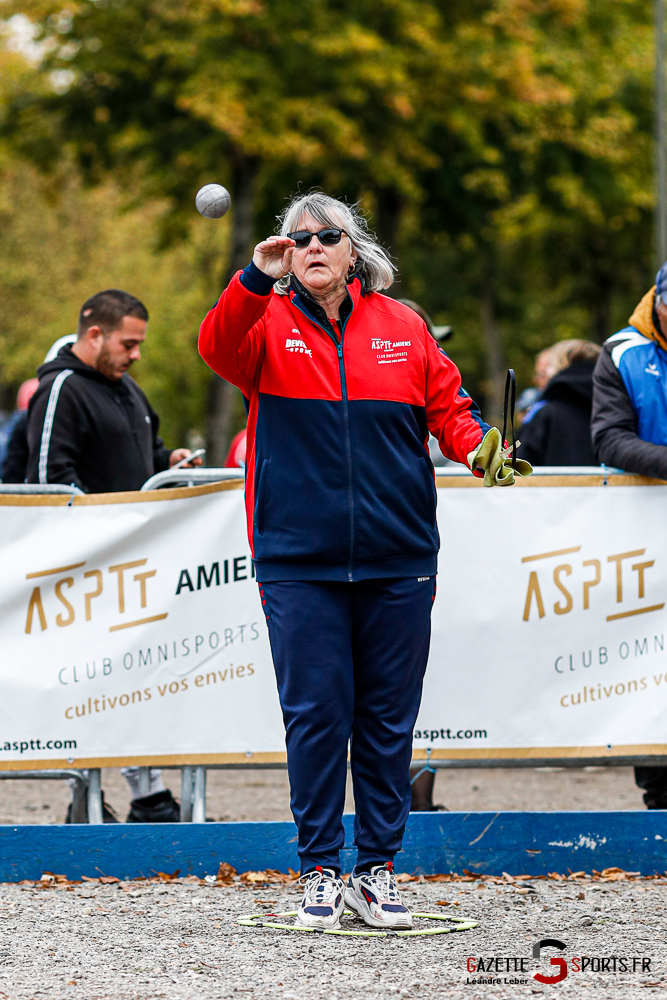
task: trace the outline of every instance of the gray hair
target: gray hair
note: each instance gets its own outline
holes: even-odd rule
[[[323,226],[342,227],[346,232],[357,255],[354,273],[363,278],[367,290],[372,292],[388,288],[393,282],[396,268],[386,251],[380,246],[375,237],[369,230],[367,220],[361,212],[358,203],[350,205],[316,190],[302,195],[296,195],[279,218],[281,236],[297,230],[304,216],[308,215]],[[285,292],[289,284],[289,276],[285,276],[276,285],[278,291]]]

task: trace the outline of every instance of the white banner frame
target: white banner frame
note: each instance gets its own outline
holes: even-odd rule
[[[586,620],[580,613],[582,609],[576,607],[572,588],[568,589],[570,577],[574,578],[581,568],[573,562],[575,555],[593,574],[583,581],[588,584],[586,611],[594,611],[593,600],[604,593],[607,603],[614,598],[614,573],[616,580],[616,598],[619,592],[618,574],[635,572],[634,585],[649,598],[649,584],[662,573],[654,538],[653,551],[643,536],[619,553],[602,551],[595,554],[584,551],[586,540],[565,537],[549,546],[536,546],[530,539],[531,532],[527,517],[522,526],[521,537],[508,537],[504,519],[509,504],[515,504],[525,511],[529,498],[536,497],[534,490],[546,490],[544,505],[554,507],[547,500],[554,490],[566,490],[558,497],[575,496],[592,499],[591,490],[611,491],[630,488],[641,493],[625,494],[630,497],[646,492],[647,497],[661,498],[655,489],[667,485],[664,481],[622,474],[607,474],[601,470],[599,474],[536,475],[529,480],[521,480],[513,490],[484,490],[481,481],[469,475],[437,475],[436,480],[440,500],[439,513],[442,542],[436,606],[434,610],[434,627],[432,652],[449,643],[442,626],[447,617],[438,613],[444,602],[454,602],[461,591],[461,573],[457,570],[454,557],[464,551],[471,552],[471,563],[476,565],[479,577],[491,586],[490,593],[501,595],[505,613],[494,621],[493,614],[482,611],[478,634],[474,634],[477,623],[472,619],[469,625],[471,644],[486,645],[486,655],[493,658],[508,634],[511,641],[520,644],[521,634],[516,616],[516,606],[529,606],[529,619],[525,623],[545,648],[539,652],[542,670],[546,661],[546,650],[562,621],[573,622],[579,616],[579,628],[586,630]],[[474,746],[464,739],[465,746],[452,747],[449,739],[432,738],[415,738],[414,760],[429,760],[436,766],[535,766],[540,763],[598,763],[662,762],[661,758],[667,758],[667,743],[658,742],[598,743],[594,745],[514,746]],[[243,752],[214,752],[198,753],[188,752],[148,754],[105,754],[51,758],[22,755],[21,759],[0,760],[0,767],[5,770],[33,770],[40,765],[45,768],[73,767],[80,768],[115,767],[130,764],[149,766],[205,765],[222,767],[249,766],[281,766],[285,760],[284,751],[247,749]],[[115,510],[122,510],[122,505],[175,503],[185,517],[189,501],[202,497],[243,489],[243,483],[238,480],[185,488],[175,488],[144,492],[77,496],[57,495],[0,495],[0,507],[9,508],[37,507],[42,508],[92,508],[108,515]],[[600,621],[633,620],[646,612],[655,612],[655,621],[665,603],[658,601],[662,590],[648,607],[616,611],[611,607],[602,608]],[[426,731],[428,711],[434,703],[433,697],[434,669],[432,663],[427,672],[424,700],[416,728],[417,734]],[[66,562],[54,567],[48,557],[42,560],[49,568],[21,574],[37,582],[48,576],[65,580],[63,573],[75,573],[71,563]],[[256,588],[249,575],[241,576],[239,567],[247,572],[249,568],[249,552],[245,540],[245,555],[236,557],[234,563],[217,572],[232,575],[239,569],[239,581],[247,579],[247,585]],[[148,568],[134,575],[136,593],[144,601],[152,570]],[[0,595],[0,608],[5,600],[9,616],[26,613],[24,593],[21,608],[17,609],[16,598],[6,592]],[[549,604],[555,607],[557,602],[546,596],[546,584],[553,590],[554,580],[560,602],[560,618],[549,621],[550,613]],[[460,512],[453,536],[443,520],[451,504]],[[558,681],[562,678],[560,671],[566,666],[572,667],[572,653],[558,653],[566,659],[556,660],[555,673],[559,674]],[[548,525],[543,534],[555,538],[559,531],[570,530],[565,516],[562,525]],[[75,585],[63,583],[60,589],[61,614],[67,603],[67,595]],[[105,586],[111,570],[115,573],[114,582],[120,589],[122,573],[113,564],[104,571]],[[32,610],[31,635],[37,635],[37,625],[40,620],[40,609],[36,603]],[[553,556],[568,558],[570,562],[562,562],[542,573],[542,566],[552,567],[549,559]],[[86,571],[93,587],[100,571],[92,566]],[[532,588],[516,573],[520,571],[529,582],[531,573],[535,571],[537,583]],[[507,592],[519,592],[520,601],[507,603]],[[105,625],[111,631],[128,628],[125,624]],[[206,589],[207,574],[214,571],[207,569],[200,584],[202,590]],[[642,552],[648,556],[642,564],[630,561],[629,557],[643,559]],[[606,577],[595,583],[590,582],[598,575],[603,576],[603,566]],[[194,567],[190,579],[190,587],[195,588]],[[562,698],[574,698],[576,692],[568,692]],[[88,599],[87,609],[92,606],[95,594]],[[614,685],[619,688],[628,681],[617,681]],[[655,500],[647,501],[647,506],[655,506]],[[506,571],[511,582],[506,582],[503,575]],[[482,492],[461,494],[461,490]],[[235,531],[238,539],[240,530],[236,523]],[[275,730],[275,711],[271,718]],[[59,630],[50,629],[49,637]],[[272,695],[277,706],[277,697],[273,691]],[[141,561],[131,559],[133,566]],[[510,494],[516,494],[516,501],[512,500]],[[553,682],[545,673],[546,682]],[[572,606],[565,612],[569,600]],[[524,709],[527,718],[531,710]],[[467,545],[462,542],[462,537],[468,540]],[[627,600],[628,583],[624,593]],[[544,614],[540,614],[540,600]],[[53,607],[48,614],[53,617]],[[564,618],[571,613],[572,619]],[[168,617],[164,614],[153,617]],[[626,606],[619,602],[619,608]]]

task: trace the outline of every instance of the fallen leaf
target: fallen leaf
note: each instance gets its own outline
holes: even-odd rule
[[[577,895],[577,899],[580,900],[584,900],[585,898],[585,893],[583,892],[581,892]]]
[[[168,882],[173,880],[177,878],[180,873],[180,869],[177,869],[174,873],[170,874],[162,872],[158,872],[157,876],[161,882]]]
[[[100,883],[105,884],[120,883],[121,879],[116,877],[110,876],[102,876],[98,879]]]
[[[292,883],[299,877],[294,873],[286,874],[277,870],[271,869],[267,869],[263,871],[252,871],[242,873],[239,877],[241,882],[245,884],[272,883]]]
[[[230,864],[225,862],[221,862],[216,876],[216,881],[230,885],[237,873],[235,868]]]
[[[243,882],[248,883],[263,883],[268,881],[265,872],[253,871],[243,873],[240,877]]]
[[[436,901],[435,905],[441,906],[445,906],[450,905],[450,902],[446,900],[439,900],[441,901]]]

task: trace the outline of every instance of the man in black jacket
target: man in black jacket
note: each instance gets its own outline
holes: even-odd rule
[[[190,454],[188,449],[167,450],[158,434],[159,420],[141,389],[127,373],[132,363],[140,358],[140,347],[145,339],[148,313],[144,305],[128,293],[112,289],[98,293],[84,303],[80,315],[77,342],[71,346],[65,345],[54,359],[37,370],[40,384],[31,402],[28,420],[29,453],[27,482],[72,484],[87,492],[94,493],[138,490],[149,477],[172,466]]]
[[[81,309],[76,343],[62,346],[54,359],[38,368],[39,386],[30,403],[28,422],[28,461],[27,482],[72,484],[89,493],[139,490],[147,479],[190,455],[189,449],[167,450],[158,434],[159,420],[141,389],[127,373],[133,362],[140,359],[140,348],[145,339],[148,313],[142,302],[126,292],[111,289],[98,293],[86,301]],[[134,794],[128,822],[163,822],[179,820],[179,809],[169,790],[164,788],[160,770],[151,770],[151,795],[137,798],[138,778],[136,767],[122,770]]]

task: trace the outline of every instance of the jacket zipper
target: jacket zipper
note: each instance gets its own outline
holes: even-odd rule
[[[307,318],[324,330],[333,342],[336,348],[338,358],[342,400],[344,409],[344,415],[348,480],[348,497],[350,516],[350,544],[348,568],[348,582],[354,582],[353,568],[354,536],[354,506],[352,456],[348,398],[343,355],[343,339],[348,317],[340,325],[340,341],[336,336],[331,324],[325,327],[307,313],[296,302],[294,303]]]
[[[352,569],[353,565],[354,539],[354,505],[351,436],[350,432],[349,409],[343,354],[343,348],[344,324],[340,324],[340,341],[336,343],[339,365],[342,399],[344,407],[344,411],[348,473],[348,493],[350,513],[350,546],[348,570],[348,582],[353,582],[354,578]]]

